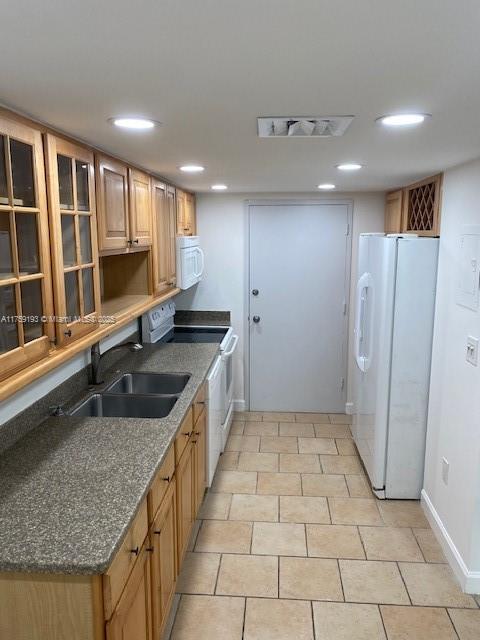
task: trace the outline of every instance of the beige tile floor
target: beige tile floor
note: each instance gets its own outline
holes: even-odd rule
[[[480,601],[461,592],[417,501],[378,501],[371,492],[350,433],[348,415],[269,413],[237,413],[225,452],[221,458],[213,485],[206,496],[177,587],[180,601],[170,639],[180,640],[480,640]]]

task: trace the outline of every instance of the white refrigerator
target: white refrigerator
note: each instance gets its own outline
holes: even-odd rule
[[[354,343],[356,366],[355,391],[355,412],[352,429],[355,441],[375,494],[380,498],[405,499],[418,499],[423,485],[425,446],[438,254],[438,239],[405,235],[361,234],[359,244]]]

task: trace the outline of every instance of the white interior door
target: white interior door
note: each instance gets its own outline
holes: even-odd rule
[[[307,204],[253,204],[249,206],[250,251],[249,298],[250,362],[249,379],[250,410],[341,412],[345,411],[346,368],[347,364],[347,308],[350,260],[350,207],[344,203]]]

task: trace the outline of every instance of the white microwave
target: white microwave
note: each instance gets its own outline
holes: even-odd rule
[[[204,254],[199,245],[199,236],[177,236],[176,241],[176,276],[177,286],[181,289],[187,289],[199,282],[202,278],[204,270]]]

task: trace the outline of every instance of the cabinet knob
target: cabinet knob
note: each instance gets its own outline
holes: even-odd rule
[[[166,476],[168,477],[163,477],[162,479],[163,481],[168,483],[168,481],[169,483],[171,479],[170,476]]]
[[[188,438],[189,437],[192,435],[192,432],[186,432],[182,434],[184,435],[184,436]]]
[[[259,292],[259,290],[257,289],[253,289],[252,291],[252,295],[254,296],[258,296]]]
[[[254,323],[258,324],[260,321],[260,316],[255,315],[254,317],[253,315],[253,319],[252,317]]]
[[[64,335],[67,337],[71,337],[72,335],[72,331],[70,330],[66,330],[65,332],[64,330]]]
[[[135,548],[130,550],[131,553],[137,556],[138,556],[139,552],[139,548],[138,546],[136,547]]]
[[[139,239],[138,238],[133,241],[133,242],[138,245],[139,243]]]
[[[197,442],[197,440],[192,440],[192,444],[196,444]]]

